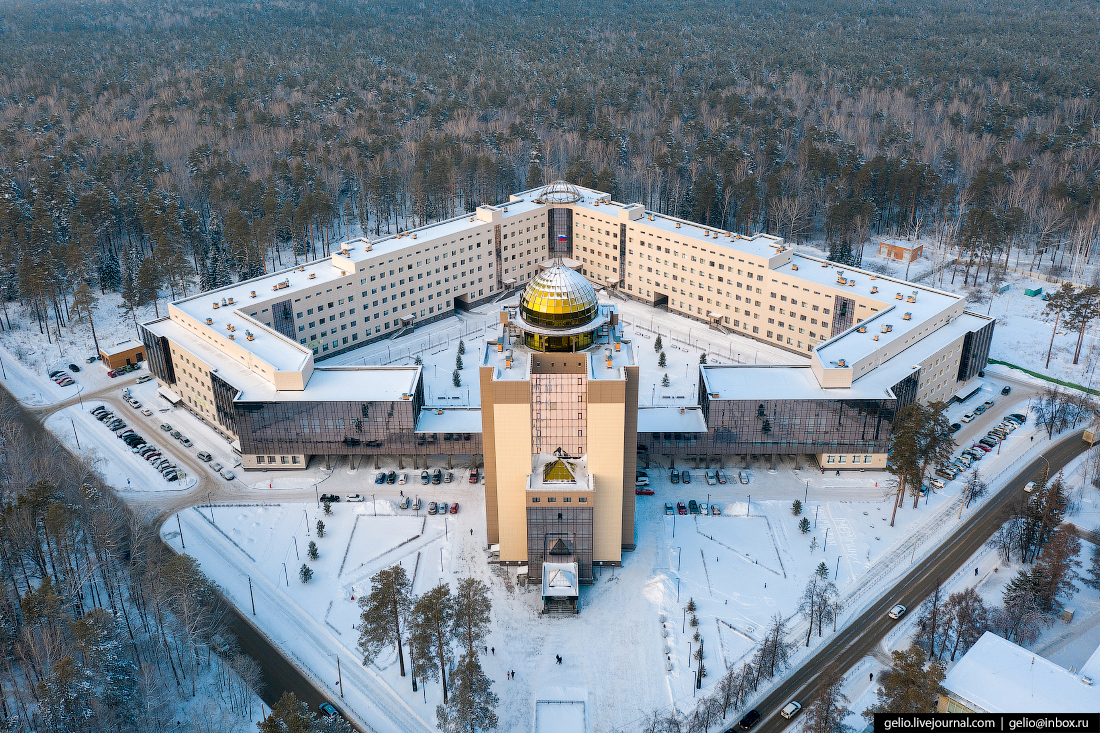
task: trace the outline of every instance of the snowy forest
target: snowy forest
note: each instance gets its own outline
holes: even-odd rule
[[[4,303],[17,300],[32,310],[42,330],[75,317],[68,299],[81,281],[137,305],[219,286],[327,253],[332,242],[351,232],[379,234],[447,217],[557,178],[610,191],[615,198],[738,232],[765,231],[827,247],[832,259],[857,264],[870,236],[923,236],[939,243],[952,280],[984,283],[1007,265],[1092,283],[1100,223],[1097,18],[1092,4],[978,0],[876,2],[796,0],[780,4],[711,0],[697,2],[570,4],[544,2],[419,4],[403,2],[252,3],[237,0],[88,3],[4,1],[0,34],[0,285]]]

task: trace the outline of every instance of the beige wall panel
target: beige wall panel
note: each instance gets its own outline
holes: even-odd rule
[[[593,525],[594,538],[593,559],[597,562],[621,562],[623,494],[623,463],[625,424],[625,403],[590,402],[588,411],[587,426],[590,435],[599,435],[601,440],[589,442],[588,469],[594,480],[594,489],[596,496]]]
[[[526,501],[526,480],[531,471],[531,412],[529,403],[497,403],[493,407],[493,412],[496,458],[496,495],[499,530],[500,560],[504,562],[516,561],[521,562],[527,560]]]

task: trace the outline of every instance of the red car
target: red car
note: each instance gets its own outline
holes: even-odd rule
[[[469,475],[469,480],[468,478],[470,484],[476,484],[478,481],[478,470],[472,470]]]
[[[677,508],[679,515],[687,515],[688,511],[686,505],[682,502],[677,502]]]
[[[981,450],[987,453],[991,452],[991,448],[985,445],[979,444],[973,444],[972,448]]]
[[[117,376],[117,372],[114,370],[109,370],[108,372],[108,376],[112,378],[118,377]]]
[[[459,506],[460,505],[456,502],[450,505],[449,512],[451,514],[457,514]]]
[[[636,495],[645,495],[650,496],[654,495],[654,490],[647,488],[636,488]]]

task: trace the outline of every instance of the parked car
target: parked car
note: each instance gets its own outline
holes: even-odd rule
[[[706,502],[700,502],[699,504],[700,514],[707,517],[710,513],[710,505]]]
[[[56,369],[48,371],[48,376],[53,379],[55,379],[63,375],[65,371]]]
[[[974,414],[977,415],[983,414],[988,408],[984,405],[978,405],[974,410]]]
[[[98,356],[90,356],[85,359],[85,363],[90,364],[90,363],[94,363],[98,358]]]
[[[374,484],[384,484],[386,481],[386,472],[378,472],[375,477]]]
[[[340,717],[338,712],[329,702],[324,702],[320,704],[318,708],[323,717],[330,719],[335,719]]]
[[[446,471],[443,476],[443,483],[451,483],[453,480],[453,471]]]
[[[152,416],[152,413],[153,414],[151,410],[147,408],[141,408],[140,413],[144,416]]]
[[[1002,388],[1001,393],[1002,395],[1006,395],[1010,394],[1011,390],[1010,386],[1007,385]]]
[[[649,477],[645,475],[636,476],[635,484],[636,488],[645,487],[649,486],[650,482]]]
[[[69,370],[70,370],[75,373],[79,373],[81,370],[79,366],[74,363],[70,363],[68,366]]]
[[[109,370],[107,375],[111,378],[114,378],[118,376],[117,372],[114,370]]]
[[[183,446],[188,448],[193,446],[193,443],[186,437],[181,437],[180,442]]]
[[[680,476],[678,471],[672,470],[670,473],[670,482],[673,484],[680,484]]]
[[[449,513],[452,514],[457,514],[459,505],[457,502],[450,504]]]
[[[995,402],[992,400],[985,400],[982,406],[988,409],[994,406]]]
[[[406,497],[400,502],[399,507],[400,509],[405,510],[409,508],[411,501],[411,497]]]
[[[677,502],[677,510],[678,514],[683,515],[688,514],[688,510],[684,502]]]
[[[438,506],[436,502],[433,501],[428,503],[427,513],[430,515],[436,515],[438,510]]]
[[[449,510],[449,506],[447,502],[440,502],[438,505],[437,510],[439,514],[447,514]]]
[[[386,479],[388,484],[395,484],[397,480],[397,476],[396,472],[391,470],[387,475]]]
[[[432,475],[432,485],[439,485],[442,481],[442,469],[436,469]]]
[[[689,500],[688,504],[689,514],[700,514],[699,504],[693,499]]]
[[[749,478],[748,474],[744,471],[738,471],[738,478],[741,484],[749,484]]]
[[[933,478],[929,480],[929,485],[936,489],[944,489],[946,485],[944,481],[938,478]]]
[[[159,426],[161,430],[167,432],[171,432],[173,428],[172,427],[169,423],[164,423]]]
[[[1037,485],[1035,481],[1030,481],[1025,484],[1023,490],[1027,493],[1032,493],[1035,489]]]
[[[747,731],[753,728],[759,721],[762,717],[758,710],[753,709],[744,715],[738,723],[738,728]]]
[[[170,436],[174,439],[175,439],[179,440],[182,436],[182,434],[177,430],[173,430],[170,432]]]
[[[319,496],[321,502],[336,503],[340,502],[340,498],[339,495],[326,493]]]
[[[418,498],[415,498],[410,508],[415,511],[419,511],[422,505],[422,501]]]
[[[350,494],[345,497],[345,501],[355,503],[360,503],[364,501],[364,497],[357,493],[353,494]]]
[[[650,496],[654,495],[654,491],[652,489],[643,487],[637,487],[635,491],[636,495],[646,495]]]
[[[422,470],[420,477],[422,485],[430,484],[431,478],[429,472],[426,470]]]
[[[718,484],[724,485],[727,483],[727,479],[724,473],[720,470],[716,470],[716,477]]]
[[[712,516],[721,516],[721,511],[718,505],[712,504],[711,507],[711,512]]]
[[[479,478],[478,469],[472,469],[469,475],[468,482],[472,484],[478,483]]]
[[[892,619],[897,620],[901,618],[905,614],[907,609],[904,605],[898,604],[891,608],[887,615]]]
[[[137,378],[136,383],[141,384],[150,381],[155,378],[153,375],[146,374],[141,376]]]
[[[408,480],[408,474],[405,472],[401,472],[398,477],[397,483],[402,485],[407,484]]]
[[[664,506],[664,511],[665,515],[670,515],[674,514],[675,510],[674,505],[670,502],[666,502]]]
[[[708,485],[714,485],[718,482],[714,474],[714,471],[705,471],[705,479]]]
[[[801,704],[792,700],[780,710],[781,717],[788,720],[792,719],[798,715],[802,708]]]
[[[961,424],[956,422],[957,423],[952,423],[950,427],[950,431],[952,434],[961,430],[962,426]]]
[[[685,469],[685,470],[681,471],[681,482],[685,484],[691,484],[691,475],[689,471]]]
[[[991,448],[987,445],[981,443],[977,443],[972,446],[972,448],[980,450],[984,452],[990,452]]]
[[[234,472],[230,470],[226,469],[227,470],[223,470],[221,474],[225,480],[230,481],[234,480],[236,477]]]
[[[1026,416],[1022,414],[1017,413],[1013,413],[1007,416],[1007,417],[1011,418],[1015,420],[1020,424],[1026,423]]]
[[[975,416],[973,413],[967,413],[959,420],[963,423],[968,423],[974,420]]]

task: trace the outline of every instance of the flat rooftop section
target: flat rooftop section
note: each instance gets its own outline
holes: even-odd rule
[[[172,342],[178,344],[211,367],[213,373],[226,382],[239,390],[254,389],[272,385],[258,374],[223,353],[179,323],[166,317],[141,325],[155,335],[168,338]],[[178,369],[180,365],[174,361],[174,368]]]
[[[713,400],[803,400],[814,399],[837,400],[862,399],[895,399],[889,388],[875,383],[862,383],[856,380],[850,388],[822,388],[809,365],[702,365],[701,368],[705,385]]]
[[[535,696],[534,733],[590,733],[590,724],[588,712],[588,697],[586,688],[564,687],[553,687],[538,690]],[[546,565],[544,563],[544,577]]]
[[[1078,676],[1038,655],[987,631],[946,676],[942,686],[959,697],[991,713],[1093,713],[1100,709],[1100,687],[1087,684]]]
[[[481,365],[494,367],[494,379],[500,381],[513,380],[520,381],[530,379],[530,353],[521,347],[519,339],[510,339],[511,344],[504,344],[502,351],[497,351],[497,345],[490,340],[486,343]],[[512,357],[511,367],[507,366],[507,354],[511,349]],[[498,343],[504,340],[503,334],[498,334],[496,338]]]
[[[614,380],[625,379],[626,374],[624,368],[630,366],[637,366],[632,343],[628,341],[619,341],[619,351],[615,351],[615,343],[608,344],[604,343],[590,348],[586,353],[589,357],[589,379],[596,381],[601,380]],[[607,367],[607,349],[611,349],[611,368]]]
[[[850,329],[817,346],[816,351],[822,363],[829,364],[842,358],[852,365],[868,354],[900,339],[904,340],[927,323],[960,302],[960,296],[933,288],[795,253],[790,263],[772,270],[772,277],[797,279],[879,302],[879,311],[874,313],[856,308]],[[882,332],[882,325],[891,325],[890,332]],[[915,303],[905,300],[915,292]],[[867,328],[865,334],[858,331],[860,326]],[[838,282],[839,277],[846,279],[846,283]],[[911,314],[909,319],[903,318],[906,313]]]
[[[345,366],[341,367],[315,367],[304,391],[276,390],[272,384],[265,382],[242,390],[236,401],[299,402],[399,401],[403,399],[411,399],[420,376],[421,366]]]
[[[418,417],[415,432],[420,433],[475,433],[480,434],[482,430],[481,408],[423,408]]]
[[[707,433],[707,425],[700,407],[639,407],[638,412],[637,432],[642,433],[674,432],[687,433]]]
[[[138,348],[144,348],[143,342],[133,339],[128,339],[107,347],[101,347],[99,351],[109,356],[123,353]]]

